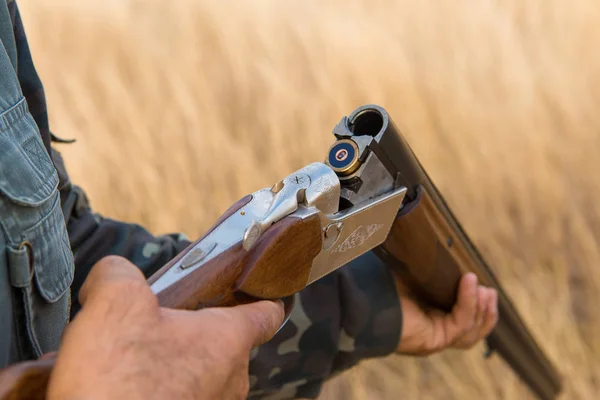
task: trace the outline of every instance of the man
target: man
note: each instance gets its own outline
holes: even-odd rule
[[[457,302],[451,314],[423,310],[402,291],[401,282],[370,253],[308,287],[299,294],[290,321],[273,337],[283,316],[280,303],[266,302],[226,309],[208,309],[195,312],[161,309],[144,280],[189,244],[181,235],[153,236],[140,226],[103,218],[92,211],[82,190],[70,182],[60,155],[50,145],[61,141],[50,132],[43,89],[32,61],[15,0],[1,0],[0,5],[0,299],[0,367],[9,367],[6,372],[18,370],[21,361],[35,359],[58,349],[57,363],[50,380],[48,397],[60,399],[79,398],[238,398],[242,397],[279,399],[299,397],[315,398],[327,377],[353,366],[362,359],[396,353],[424,355],[449,347],[468,348],[488,334],[497,321],[497,292],[479,286],[473,274],[463,276]],[[67,327],[68,316],[75,317]]]

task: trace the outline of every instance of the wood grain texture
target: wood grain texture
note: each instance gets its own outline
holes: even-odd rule
[[[41,400],[45,399],[48,384],[55,358],[45,359],[20,363],[3,370],[0,376],[0,399],[5,400]]]
[[[456,299],[458,285],[460,278],[464,272],[476,269],[468,252],[444,217],[438,210],[427,192],[419,186],[417,198],[403,209],[392,226],[389,236],[377,251],[381,254],[381,248],[385,253],[384,257],[392,260],[392,265],[396,266],[406,284],[420,300],[430,305],[447,311],[451,309]]]
[[[161,276],[180,260],[192,249],[218,226],[224,221],[252,200],[252,195],[247,195],[236,202],[225,211],[219,218],[211,228],[206,231],[203,235],[170,261],[158,270],[147,280],[149,285],[151,285]]]
[[[274,224],[261,236],[254,247],[248,251],[244,250],[241,242],[213,258],[172,285],[157,293],[161,306],[186,309],[195,309],[218,306],[230,306],[247,302],[251,299],[277,299],[288,296],[299,291],[306,285],[313,260],[321,249],[321,231],[318,216],[314,215],[306,219],[287,217]]]
[[[286,297],[299,291],[305,287],[309,277],[312,263],[322,248],[322,233],[319,218],[316,214],[298,221],[291,221],[296,218],[289,217],[283,220],[280,226],[274,225],[263,235],[262,239],[251,251],[247,256],[247,266],[237,285],[237,289],[253,296],[261,298],[273,299]]]

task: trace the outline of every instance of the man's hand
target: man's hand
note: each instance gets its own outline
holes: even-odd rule
[[[409,295],[401,280],[396,276],[396,282],[399,293],[403,315],[403,327],[399,345],[397,349],[398,353],[413,355],[428,355],[450,347],[465,349],[471,347],[490,333],[498,321],[497,290],[479,285],[476,275],[472,273],[466,273],[461,279],[459,286],[457,301],[453,308],[451,313],[447,314],[437,310],[425,310],[413,299]]]
[[[186,311],[161,308],[139,269],[124,259],[117,257],[107,257],[94,266],[80,292],[81,310],[66,330],[49,384],[48,399],[244,399],[249,390],[248,371],[250,349],[270,340],[282,322],[285,313],[281,304],[265,301],[229,308],[212,308],[199,311]]]

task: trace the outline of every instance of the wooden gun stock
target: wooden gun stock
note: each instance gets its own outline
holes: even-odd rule
[[[318,216],[314,215],[305,219],[289,216],[278,221],[263,234],[249,251],[242,248],[242,243],[238,242],[230,248],[211,259],[188,275],[156,293],[162,307],[194,310],[207,307],[224,306],[232,306],[258,299],[279,299],[292,295],[305,287],[313,260],[322,249],[321,228]],[[213,230],[191,245],[174,259],[151,276],[148,281],[151,285],[186,256],[189,251]],[[219,220],[215,226],[236,212],[251,199],[249,195],[232,206]]]
[[[320,223],[317,214],[304,219],[291,216],[286,217],[277,222],[261,236],[255,246],[248,251],[244,250],[241,242],[216,256],[188,275],[156,293],[161,307],[195,310],[207,307],[233,306],[263,299],[278,299],[286,297],[301,290],[306,284],[312,261],[322,248]],[[20,363],[6,369],[0,373],[0,400],[44,400],[55,359],[50,358]],[[151,285],[171,268],[178,268],[179,262],[205,237],[216,227],[250,201],[251,196],[247,196],[237,202],[225,212],[208,232],[149,278],[147,282]]]
[[[55,362],[54,356],[50,358],[23,362],[10,367],[2,371],[0,375],[0,399],[5,400],[41,400],[45,399],[51,372]]]

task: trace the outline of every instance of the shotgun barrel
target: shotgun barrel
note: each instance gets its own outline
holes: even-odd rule
[[[449,311],[455,303],[459,279],[464,272],[470,271],[475,273],[482,284],[495,288],[498,292],[499,322],[487,339],[489,350],[497,352],[541,400],[552,400],[561,392],[561,379],[556,369],[538,345],[493,272],[471,241],[386,111],[381,106],[367,105],[357,109],[349,116],[342,119],[333,132],[337,140],[330,150],[328,161],[340,176],[342,191],[341,207],[348,207],[361,200],[361,175],[367,172],[367,160],[377,159],[381,169],[385,169],[394,180],[394,186],[405,186],[407,191],[401,208],[385,242],[373,250],[375,254],[391,267],[398,270],[409,288],[420,301],[432,307]],[[352,159],[344,164],[336,163],[342,144],[351,142],[346,148],[354,155]]]

